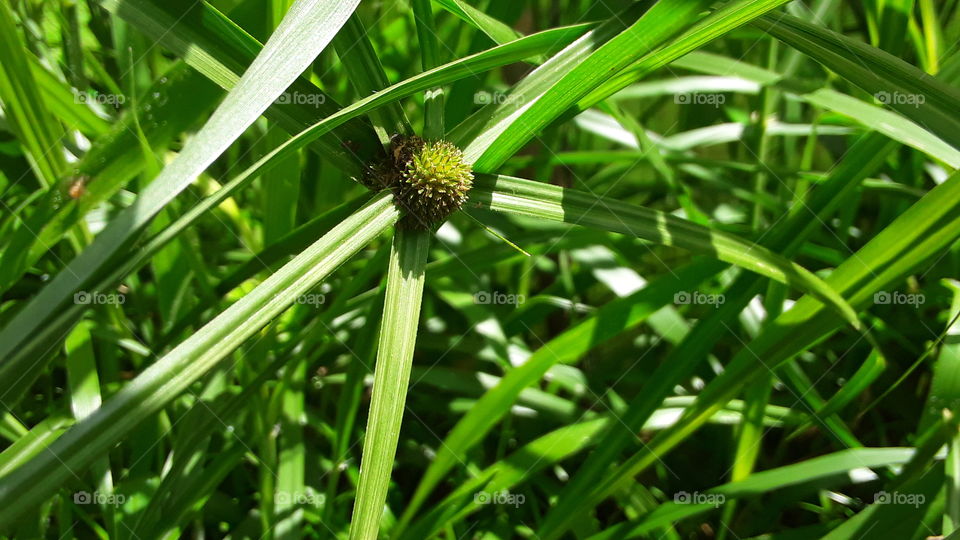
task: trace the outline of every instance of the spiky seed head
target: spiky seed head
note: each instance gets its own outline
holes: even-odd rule
[[[462,151],[451,143],[440,140],[428,141],[416,136],[405,136],[395,135],[391,140],[391,150],[387,158],[367,168],[365,183],[373,189],[391,188],[394,192],[397,204],[407,213],[399,225],[419,229],[430,229],[437,225],[462,206],[472,185],[473,176],[470,164],[465,161]]]
[[[398,179],[397,194],[398,203],[408,212],[402,224],[415,228],[430,228],[440,223],[462,206],[473,183],[473,173],[471,167],[463,158],[463,151],[446,141],[415,141],[409,149],[409,157],[402,166]]]

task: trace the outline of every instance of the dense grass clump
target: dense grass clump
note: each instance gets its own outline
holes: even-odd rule
[[[0,13],[0,539],[460,539],[944,539],[960,537],[960,49],[960,1],[816,0],[386,0],[4,0]]]

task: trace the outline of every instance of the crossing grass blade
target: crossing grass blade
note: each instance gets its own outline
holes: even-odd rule
[[[7,290],[89,212],[112,197],[146,167],[143,152],[126,152],[137,145],[137,134],[133,127],[133,115],[127,114],[107,133],[98,138],[90,149],[74,167],[79,172],[48,188],[36,205],[32,214],[24,217],[24,225],[14,230],[8,247],[0,257],[0,290]],[[169,144],[176,134],[193,126],[199,116],[213,108],[220,92],[201,76],[190,72],[188,66],[181,66],[170,71],[164,80],[153,85],[145,98],[139,99],[137,112],[142,130],[151,147],[163,147]],[[64,196],[65,184],[85,179],[85,194],[77,199]]]
[[[911,1],[655,0],[621,2],[416,0],[397,3],[307,0],[53,0],[0,5],[0,210],[0,536],[15,538],[548,538],[766,538],[955,537],[960,519],[956,330],[960,244],[959,55],[950,49],[960,16],[954,2]],[[444,175],[412,175],[407,158],[417,139],[443,139],[464,151],[474,171],[465,206],[419,231],[402,212]],[[391,191],[414,179],[425,190],[398,192]]]
[[[231,181],[231,187],[235,189],[259,175],[267,173],[270,169],[325,133],[343,123],[364,113],[418,91],[461,78],[477,71],[512,62],[555,46],[560,42],[572,40],[583,31],[583,27],[569,27],[545,32],[459,60],[454,61],[407,80],[359,101],[292,138],[273,150]],[[62,335],[66,327],[59,325],[49,325],[41,331],[44,320],[39,313],[52,313],[49,304],[45,305],[41,302],[55,302],[58,306],[68,302],[74,292],[65,283],[76,282],[79,275],[61,274],[64,285],[53,288],[54,282],[43,289],[43,298],[38,296],[25,309],[33,307],[8,325],[7,329],[0,331],[0,338],[8,337],[8,341],[0,343],[0,349],[6,351],[7,359],[0,367],[1,373],[5,365],[19,365],[30,361],[33,370],[39,369],[43,364],[31,360],[49,350],[43,344],[52,336]],[[24,389],[23,384],[0,393],[10,399]],[[109,264],[101,258],[99,264],[94,263],[87,273],[91,274]],[[20,334],[14,332],[14,323],[26,333]],[[128,235],[116,225],[117,235]],[[230,191],[224,191],[218,197],[226,196]]]
[[[3,101],[5,116],[30,157],[30,164],[36,171],[36,178],[46,187],[56,185],[66,170],[67,165],[62,152],[63,127],[50,113],[34,76],[30,54],[23,42],[10,4],[5,4],[0,10],[0,27],[3,37],[0,41],[0,52],[5,60],[0,71],[0,97]]]
[[[675,61],[672,65],[704,73],[721,74],[725,76],[734,75],[763,86],[770,85],[811,104],[840,113],[878,132],[956,167],[960,166],[960,151],[920,125],[910,120],[917,111],[912,111],[908,114],[899,114],[875,104],[827,87],[811,88],[809,83],[793,78],[785,78],[782,74],[715,54],[697,51]]]
[[[668,38],[693,22],[709,2],[682,0],[672,1],[666,0],[657,3],[641,16],[639,20],[605,43],[592,45],[596,48],[578,63],[564,73],[540,96],[522,96],[532,101],[525,103],[512,116],[508,125],[482,150],[474,145],[467,146],[465,150],[467,158],[474,162],[475,169],[480,172],[491,172],[507,158],[518,150],[540,130],[601,83],[611,74],[616,73],[628,66],[640,55],[650,52]]]
[[[351,13],[357,3],[332,5],[314,0],[300,0],[291,10],[264,49],[197,135],[171,163],[140,194],[136,203],[114,218],[108,227],[38,294],[0,333],[0,372],[9,383],[0,393],[8,404],[16,402],[43,364],[36,362],[28,367],[10,357],[30,334],[30,327],[46,320],[65,304],[65,300],[81,288],[123,248],[130,245],[140,230],[201,173],[246,129],[307,66],[327,44]],[[317,37],[305,30],[318,27],[323,28],[323,34]]]
[[[888,53],[789,15],[768,16],[757,19],[754,24],[798,50],[810,56],[873,96],[878,102],[886,104],[940,137],[955,148],[960,148],[960,91],[937,80],[932,76]]]
[[[764,248],[669,215],[613,201],[599,199],[586,193],[516,178],[498,176],[482,178],[477,182],[472,199],[482,207],[494,210],[588,226],[638,237],[655,243],[680,247],[734,264],[813,294],[839,313],[855,328],[860,325],[855,311],[832,289],[808,271]]]
[[[777,319],[759,336],[742,349],[723,373],[704,389],[697,401],[677,425],[660,434],[641,452],[634,455],[608,475],[579,503],[581,512],[600,502],[630,478],[651,465],[658,455],[664,454],[702,425],[707,418],[751,380],[793,357],[838,329],[840,318],[806,297]],[[960,175],[955,175],[915,204],[830,276],[827,281],[849,298],[853,306],[864,306],[878,290],[895,285],[909,272],[960,237]],[[555,513],[546,520],[541,532],[544,538],[554,538],[567,528],[577,513],[562,515]]]
[[[165,3],[154,0],[104,0],[100,3],[105,9],[128,22],[142,32],[162,43],[205,77],[225,90],[232,90],[258,55],[262,53],[263,46],[237,24],[263,24],[262,13],[250,6],[240,6],[233,15],[236,20],[228,18],[208,3],[184,3],[180,11]],[[276,120],[288,132],[295,133],[314,122],[337,111],[340,107],[335,100],[321,89],[302,78],[296,78],[288,87],[288,99],[272,101],[265,113],[267,117]],[[355,121],[345,123],[336,133],[315,142],[316,148],[330,161],[350,173],[360,172],[361,161],[373,155],[377,139],[368,125]],[[355,141],[355,150],[351,153],[341,146],[341,141]],[[311,96],[310,104],[298,103],[292,96]],[[325,29],[327,34],[335,34],[340,25],[334,23]],[[327,9],[340,9],[356,3],[347,2]],[[321,42],[325,35],[316,35],[317,43]]]
[[[395,222],[400,217],[389,193],[382,193],[312,245],[256,288],[143,372],[89,416],[72,427],[55,441],[42,453],[0,479],[0,501],[4,501],[0,517],[0,525],[5,525],[56,490],[65,481],[84,469],[94,460],[104,455],[117,441],[176,397],[327,275]]]
[[[775,469],[755,473],[743,479],[709,489],[705,493],[716,496],[710,500],[725,504],[732,500],[762,495],[771,491],[805,485],[809,489],[819,489],[842,480],[850,481],[850,476],[841,475],[865,468],[878,468],[906,463],[915,453],[913,448],[881,448],[860,448],[843,451]],[[610,540],[616,538],[635,538],[682,519],[715,510],[718,505],[709,503],[687,504],[682,498],[679,503],[675,502],[664,503],[639,520],[612,527],[590,537],[593,540]]]

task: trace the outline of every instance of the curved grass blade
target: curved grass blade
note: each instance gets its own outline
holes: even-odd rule
[[[886,360],[879,350],[875,348],[850,379],[827,401],[810,415],[814,418],[825,419],[839,412],[870,386],[887,368]],[[789,436],[792,438],[799,435],[814,424],[812,420],[799,427]]]
[[[471,6],[459,0],[435,0],[441,7],[486,34],[494,43],[503,44],[519,38],[523,35],[502,22]]]
[[[605,200],[579,191],[512,177],[478,175],[471,197],[472,203],[492,210],[577,224],[630,235],[660,244],[680,247],[733,264],[812,294],[838,312],[855,328],[860,326],[856,313],[841,296],[813,274],[792,262],[760,246],[664,213],[612,200]]]
[[[811,88],[801,80],[785,77],[779,73],[715,54],[697,51],[673,62],[673,66],[716,75],[735,75],[764,86],[774,86],[809,103],[844,115],[903,144],[910,146],[932,157],[943,161],[955,168],[960,167],[960,150],[951,146],[947,142],[903,115],[863,101],[830,88]]]
[[[0,333],[0,378],[6,382],[1,397],[9,405],[16,402],[32,381],[32,377],[22,378],[24,373],[36,373],[44,366],[39,361],[28,367],[10,358],[31,331],[31,327],[46,320],[65,304],[66,300],[87,282],[124,247],[129,245],[139,231],[218,157],[276,98],[316,57],[351,13],[359,0],[333,6],[320,0],[298,0],[288,13],[261,53],[204,126],[173,161],[143,190],[135,203],[116,216],[94,241],[33,298]],[[323,28],[323,33],[317,36],[314,28]]]
[[[478,150],[473,153],[477,156],[486,148],[505,130],[520,104],[532,102],[548,90],[573,66],[582,61],[593,51],[597,43],[603,43],[611,39],[626,28],[627,22],[635,19],[643,12],[644,6],[640,3],[635,3],[616,16],[605,21],[599,26],[586,32],[578,39],[555,54],[535,70],[512,87],[509,99],[500,104],[490,104],[477,111],[451,130],[446,136],[449,140],[466,149],[472,146]],[[567,44],[557,44],[561,47]]]
[[[512,487],[526,476],[531,475],[585,449],[595,442],[595,435],[607,426],[611,420],[608,416],[567,425],[552,431],[532,441],[476,475],[460,486],[421,518],[402,534],[398,530],[390,531],[398,539],[431,538],[445,522],[460,521],[476,509],[474,495],[481,492],[493,493]]]
[[[704,494],[716,496],[711,500],[724,501],[757,496],[801,485],[808,485],[812,489],[823,489],[830,485],[840,485],[851,480],[849,473],[855,469],[878,468],[906,463],[916,454],[913,448],[884,447],[880,448],[861,448],[846,450],[814,458],[795,464],[755,473],[742,480],[729,483],[704,491]],[[609,540],[625,538],[635,538],[650,534],[660,528],[703,513],[717,509],[715,504],[695,504],[668,502],[661,505],[635,522],[629,522],[611,527],[599,534],[591,536],[589,540]]]
[[[543,128],[557,118],[580,99],[609,78],[610,74],[616,73],[630,65],[640,55],[650,52],[668,38],[693,22],[711,2],[698,0],[663,0],[655,4],[634,23],[622,32],[597,48],[566,72],[541,95],[522,105],[502,131],[491,143],[479,146],[474,141],[464,149],[465,156],[474,162],[474,170],[481,172],[492,172]],[[528,100],[535,96],[523,96]]]
[[[789,15],[779,13],[776,17],[766,16],[757,19],[754,24],[788,45],[802,52],[875,97],[877,101],[888,105],[906,117],[912,119],[956,148],[960,148],[960,91],[939,81],[923,71],[884,51]]]
[[[204,76],[226,90],[232,90],[258,54],[262,52],[263,45],[237,25],[263,18],[256,1],[236,9],[237,24],[206,2],[185,2],[182,10],[174,9],[159,0],[100,0],[100,5],[111,13],[125,20],[152,39],[162,44]],[[294,99],[273,101],[264,114],[291,133],[296,133],[322,118],[334,113],[341,107],[337,102],[306,79],[298,77],[289,85],[289,95],[311,96],[310,104],[297,103]],[[377,139],[370,126],[358,121],[345,123],[332,136],[319,139],[315,143],[325,158],[349,174],[360,173],[363,160],[372,157],[377,149]],[[353,151],[348,151],[341,146],[340,140],[353,142]]]
[[[41,502],[76,473],[83,470],[143,421],[179,395],[223,359],[346,260],[397,221],[399,212],[393,203],[392,193],[380,194],[237,302],[147,369],[90,415],[73,426],[43,452],[0,479],[0,525],[8,524],[23,512]]]
[[[16,134],[29,157],[29,162],[39,183],[44,187],[55,185],[68,166],[63,154],[61,141],[65,135],[63,128],[57,120],[50,114],[31,69],[31,55],[22,40],[13,15],[12,4],[5,3],[0,9],[0,55],[4,60],[0,68],[0,99],[3,103],[6,121]]]
[[[572,116],[586,110],[646,75],[747,23],[785,3],[784,0],[737,0],[725,4],[694,25],[689,29],[654,52],[648,54],[606,80],[568,111],[566,117]]]
[[[50,113],[67,125],[92,138],[102,135],[110,130],[110,123],[95,113],[93,109],[82,103],[78,103],[78,90],[71,87],[48,70],[33,54],[29,56],[32,73]]]
[[[581,512],[587,511],[623,485],[624,480],[629,480],[655,462],[655,456],[664,455],[697,429],[724,403],[739,393],[746,384],[783,363],[839,329],[842,320],[832,311],[828,311],[809,297],[803,297],[793,307],[768,325],[763,332],[736,355],[725,371],[708,385],[678,424],[656,436],[642,452],[635,454],[593,486],[590,491],[576,501],[577,512],[551,513],[540,530],[540,537],[555,538],[568,528]],[[960,235],[960,174],[954,174],[950,179],[932,190],[833,272],[826,282],[850,299],[852,305],[865,308],[876,292],[895,285],[924,262],[954,242]]]
[[[449,82],[528,57],[573,40],[586,29],[582,25],[546,31],[452,62],[413,77],[357,102],[292,138],[266,155],[230,182],[232,188],[268,171],[320,136],[349,120],[385,104],[426,89]],[[18,317],[13,321],[21,326],[22,333],[8,332],[9,328],[4,329],[0,334],[0,349],[7,354],[0,362],[0,374],[5,363],[28,365],[28,369],[39,370],[44,364],[37,360],[49,352],[49,346],[43,346],[51,340],[57,340],[68,327],[61,324],[49,324],[50,316],[45,319],[34,316],[28,318]],[[9,397],[24,389],[11,389],[18,379],[19,375],[12,378],[0,379],[0,399],[13,400]],[[66,306],[74,291],[63,287],[57,293],[58,298],[50,301]],[[100,260],[99,269],[109,267],[108,261]],[[41,294],[53,297],[45,288]],[[224,196],[227,192],[219,192],[213,197]],[[70,311],[83,306],[68,306]],[[36,345],[27,347],[27,343]]]
[[[402,530],[417,512],[432,490],[463,457],[476,444],[507,414],[522,391],[542,378],[549,368],[557,364],[571,363],[588,351],[624,331],[641,323],[660,308],[672,301],[676,292],[695,288],[697,284],[720,271],[725,266],[714,260],[681,269],[654,281],[634,294],[607,304],[594,315],[543,345],[521,366],[512,370],[493,388],[484,394],[456,425],[437,450],[437,455],[423,476],[402,517],[398,530]]]
[[[137,143],[137,134],[133,127],[133,114],[125,114],[108,133],[96,140],[91,148],[75,166],[81,178],[86,178],[84,195],[77,199],[67,197],[63,181],[53,186],[33,206],[32,214],[25,218],[24,226],[14,230],[8,245],[0,256],[0,291],[6,291],[38,260],[60,241],[62,237],[92,209],[110,198],[132,178],[145,168],[144,152],[129,152]],[[166,146],[175,136],[189,128],[213,108],[221,94],[218,88],[184,65],[171,69],[164,79],[153,85],[137,103],[143,131],[153,148]]]
[[[704,361],[717,340],[728,331],[726,322],[736,317],[761,290],[763,280],[755,274],[747,274],[739,277],[725,292],[726,302],[715,311],[700,321],[652,375],[621,417],[626,429],[615,429],[606,433],[596,452],[589,456],[561,495],[557,504],[548,516],[547,521],[556,520],[580,507],[582,502],[607,473],[611,465],[634,440],[633,429],[642,425],[670,393],[674,386],[693,374],[698,364]],[[785,256],[793,256],[815,231],[836,212],[846,195],[852,192],[863,178],[878,169],[895,145],[880,134],[871,134],[857,141],[826,182],[815,191],[808,201],[791,209],[789,216],[774,227],[768,234],[765,245]]]

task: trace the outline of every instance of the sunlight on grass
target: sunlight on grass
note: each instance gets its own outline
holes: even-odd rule
[[[0,538],[508,539],[743,538],[950,538],[960,534],[960,241],[960,4],[953,2],[730,0],[503,1],[213,0],[186,4],[150,0],[10,0],[0,10]]]

